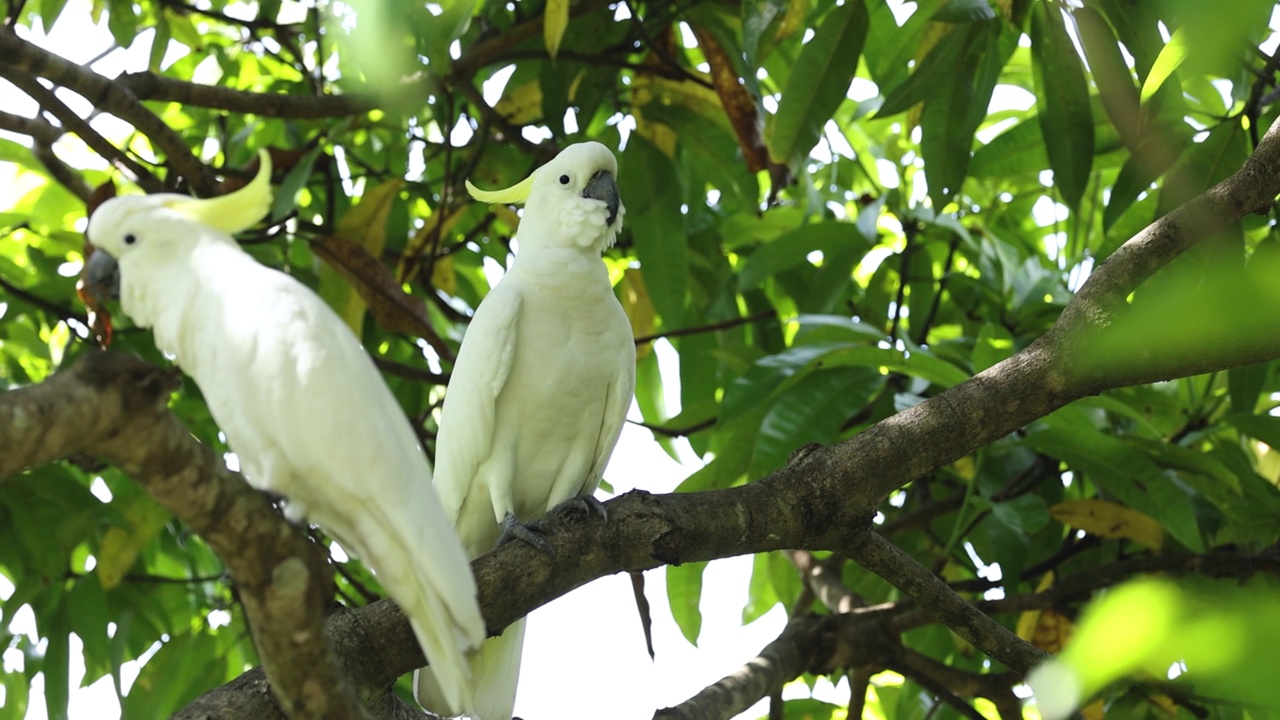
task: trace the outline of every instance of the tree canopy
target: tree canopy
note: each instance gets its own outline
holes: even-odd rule
[[[1274,682],[1280,530],[1280,240],[1275,227],[1280,178],[1275,2],[1087,0],[756,0],[479,2],[140,0],[7,0],[0,40],[0,452],[0,574],[13,589],[0,603],[1,708],[20,719],[40,672],[51,717],[66,716],[71,633],[83,640],[87,682],[118,673],[124,661],[150,656],[122,704],[124,717],[326,718],[419,716],[402,677],[424,661],[407,623],[356,559],[329,560],[322,531],[297,529],[222,460],[227,449],[201,397],[142,332],[118,318],[110,353],[100,353],[76,290],[87,212],[116,190],[217,195],[247,179],[258,148],[272,152],[277,194],[268,222],[239,239],[256,258],[315,287],[362,339],[430,454],[451,366],[469,317],[511,255],[519,211],[469,201],[463,180],[488,188],[510,186],[569,143],[592,138],[616,150],[627,226],[604,260],[637,338],[637,404],[656,444],[684,437],[706,464],[671,494],[630,493],[608,502],[608,516],[556,520],[553,557],[510,543],[473,564],[491,631],[601,575],[664,567],[672,612],[689,640],[698,638],[703,567],[716,558],[753,554],[751,589],[731,611],[749,621],[782,603],[792,619],[760,659],[674,708],[627,709],[660,718],[728,718],[771,696],[770,718],[1022,718],[1022,677],[1067,642],[1087,601],[1128,580],[1158,574],[1174,584],[1109,602],[1069,655],[1094,670],[1089,713],[1245,718],[1280,706]],[[848,683],[848,705],[780,698],[781,685],[824,675]],[[53,46],[46,38],[87,13],[98,31],[88,47]],[[306,590],[284,604],[278,568],[302,560]],[[39,642],[8,628],[22,607],[34,614]],[[679,368],[660,370],[654,345],[674,350]]]

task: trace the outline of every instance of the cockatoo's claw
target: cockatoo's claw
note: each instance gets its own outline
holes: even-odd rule
[[[567,512],[579,512],[583,514],[594,514],[599,516],[603,522],[608,523],[608,510],[604,503],[590,495],[572,497],[552,508],[549,514],[550,517],[557,517]]]
[[[523,524],[513,514],[509,512],[500,524],[501,532],[497,543],[498,547],[514,540],[520,540],[554,558],[556,553],[544,536],[550,534],[551,528],[544,520],[536,519]]]

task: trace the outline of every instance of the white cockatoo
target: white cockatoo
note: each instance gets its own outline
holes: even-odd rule
[[[500,541],[514,537],[545,547],[535,523],[564,501],[592,496],[617,441],[634,393],[636,354],[631,326],[613,291],[601,253],[615,242],[625,215],[616,184],[617,161],[609,150],[597,142],[571,145],[525,180],[509,189],[486,193],[467,183],[472,197],[488,203],[524,203],[516,239],[516,257],[503,278],[480,304],[465,334],[446,393],[436,448],[435,488],[471,559],[488,552]],[[511,720],[525,625],[521,619],[487,642],[471,657],[477,684],[476,717],[485,720]],[[448,716],[465,713],[442,696],[432,667],[417,676],[418,699],[429,711]]]
[[[116,197],[101,204],[88,222],[88,237],[94,248],[84,272],[89,295],[104,299],[118,295],[122,309],[139,326],[153,329],[156,346],[170,354],[197,383],[250,484],[286,496],[286,514],[291,520],[310,519],[363,559],[407,616],[445,696],[463,708],[475,705],[475,684],[465,652],[481,643],[486,633],[467,556],[431,486],[431,468],[404,414],[351,330],[314,292],[290,276],[257,263],[230,236],[259,222],[271,208],[270,159],[264,150],[258,175],[244,188],[219,198],[199,199],[173,194]]]

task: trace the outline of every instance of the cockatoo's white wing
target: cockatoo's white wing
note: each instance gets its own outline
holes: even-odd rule
[[[520,293],[514,285],[507,286],[500,283],[485,299],[470,322],[449,383],[437,440],[435,488],[445,512],[457,529],[469,557],[473,559],[491,550],[496,535],[488,528],[496,523],[491,509],[467,501],[468,495],[475,490],[473,481],[482,464],[492,459],[498,398],[506,385],[515,359],[521,303]],[[477,513],[480,517],[463,519],[464,513]]]

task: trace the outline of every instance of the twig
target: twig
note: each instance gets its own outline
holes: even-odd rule
[[[448,384],[449,375],[436,373],[399,362],[380,357],[373,357],[374,364],[381,371],[391,375],[415,381],[441,385]]]
[[[885,579],[912,598],[949,628],[987,654],[1023,675],[1045,659],[1047,654],[1031,645],[960,597],[944,581],[930,573],[907,554],[875,532],[866,532],[845,551],[854,561]]]
[[[736,327],[742,325],[778,318],[776,312],[768,311],[745,317],[741,317],[701,326],[671,330],[635,337],[635,344],[638,345],[663,338],[686,336]]]
[[[4,290],[11,296],[52,314],[63,320],[75,320],[82,324],[87,324],[85,317],[77,314],[71,310],[44,299],[17,286],[0,276],[0,289]]]
[[[660,426],[638,421],[627,419],[626,422],[645,428],[656,434],[662,435],[666,437],[684,437],[716,425],[718,418],[712,417],[705,420],[684,428],[674,429],[665,428]]]

